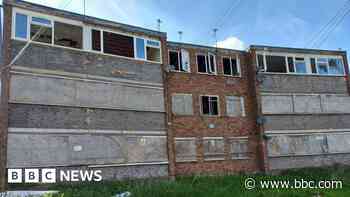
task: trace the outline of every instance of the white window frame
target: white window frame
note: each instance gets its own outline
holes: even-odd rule
[[[146,36],[142,37],[131,34],[120,32],[106,28],[103,28],[95,26],[86,25],[82,22],[55,16],[35,12],[15,7],[13,8],[12,17],[13,24],[15,24],[16,18],[16,13],[27,15],[27,34],[26,39],[16,37],[15,34],[16,28],[15,30],[15,25],[12,25],[11,32],[11,39],[23,41],[30,41],[30,25],[33,17],[37,17],[46,19],[51,21],[52,25],[52,43],[47,43],[32,41],[33,43],[38,44],[45,45],[62,48],[78,51],[85,51],[99,54],[127,59],[134,60],[140,60],[153,63],[159,64],[163,64],[163,58],[162,43],[158,40],[153,39]],[[136,58],[136,53],[134,52],[134,57],[128,57],[104,53],[103,48],[104,48],[103,41],[103,33],[104,31],[122,35],[133,37],[133,38],[138,37],[144,39],[145,45],[145,59]],[[70,47],[58,45],[54,44],[55,33],[54,22],[59,22],[67,24],[72,25],[78,26],[82,28],[82,49]],[[159,43],[159,46],[150,46],[148,47],[159,48],[160,52],[160,62],[147,60],[147,53],[146,46],[148,46],[146,40],[154,41]],[[101,51],[92,50],[91,43],[91,29],[99,30],[101,33]],[[85,44],[86,36],[90,37],[90,43],[87,47]],[[84,31],[87,27],[89,30],[88,36]],[[136,49],[136,44],[134,38],[134,50]]]
[[[181,67],[182,62],[179,60],[182,60],[182,58],[180,58],[182,54],[181,52],[181,48],[180,50],[172,49],[168,49],[168,62],[170,67],[170,52],[176,52],[178,57],[179,67],[180,69],[178,70],[169,69],[171,70],[169,71],[175,72],[186,73],[190,73],[191,67],[189,64],[188,69],[187,71],[181,71]],[[185,48],[184,50],[186,50]]]
[[[176,149],[175,152],[175,159],[177,163],[190,162],[196,162],[197,160],[198,153],[197,150],[197,145],[198,141],[196,137],[175,137],[174,139],[174,143],[176,147],[176,141],[194,141],[195,145],[195,159],[190,159],[178,161],[176,159]]]
[[[196,61],[197,69],[197,73],[201,74],[212,75],[217,75],[217,71],[216,56],[215,54],[209,52],[207,53],[196,53]],[[198,68],[198,60],[197,56],[205,56],[205,62],[206,72],[200,72]],[[214,59],[214,67],[215,71],[211,73],[210,74],[211,69],[209,64],[210,60],[209,61],[210,55],[213,55]]]
[[[264,69],[265,70],[260,72],[264,73],[273,74],[280,74],[285,75],[283,74],[292,75],[305,75],[326,76],[344,76],[346,75],[345,71],[345,67],[343,57],[339,55],[317,55],[307,54],[287,53],[274,52],[258,51],[255,56],[257,64],[258,64],[258,55],[263,55]],[[332,58],[340,60],[343,66],[343,74],[320,74],[317,67],[318,62],[317,58],[326,58],[327,60],[327,67],[329,70],[329,64],[328,59]],[[266,72],[267,68],[266,56],[268,55],[275,56],[285,56],[285,59],[286,73]],[[297,73],[296,71],[295,62],[295,58],[304,58],[304,59],[306,66],[307,73]],[[288,61],[287,57],[291,57],[293,58],[294,70],[296,72],[290,72],[289,70]],[[317,73],[312,73],[311,64],[311,58],[315,58],[316,69]]]
[[[231,56],[222,56],[222,57],[221,60],[222,58],[223,71],[223,75],[229,77],[241,77],[241,69],[239,56],[237,53],[235,58],[234,58]],[[230,61],[231,75],[228,75],[224,73],[224,67],[223,60],[224,58],[228,58]],[[232,68],[233,64],[232,66],[232,59],[236,59],[236,60],[238,75],[233,75],[232,72],[233,69]]]
[[[220,115],[220,99],[218,95],[200,95],[199,98],[200,108],[200,112],[201,116],[219,117]],[[217,99],[218,114],[217,115],[205,114],[203,112],[203,108],[202,97],[205,97],[203,96],[208,97],[216,97]],[[209,103],[210,103],[210,99],[209,98]],[[210,109],[210,106],[209,104],[209,106]],[[211,109],[208,110],[211,111],[209,110]]]

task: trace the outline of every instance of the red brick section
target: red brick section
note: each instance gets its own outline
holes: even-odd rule
[[[259,86],[259,80],[257,80],[257,69],[256,54],[255,50],[250,50],[248,54],[246,56],[246,60],[250,66],[249,73],[250,84],[250,88],[252,91],[252,96],[255,101],[255,113],[257,118],[261,117],[262,118],[263,117],[261,101],[261,96]],[[256,126],[257,131],[258,135],[258,150],[257,154],[259,165],[260,170],[266,173],[269,169],[267,153],[267,145],[266,140],[264,137],[264,124],[258,123]]]
[[[231,77],[223,76],[222,53],[218,49],[216,57],[218,75],[197,74],[196,53],[206,53],[208,49],[197,48],[191,47],[192,45],[181,46],[190,52],[190,59],[191,73],[171,72],[167,73],[167,95],[169,103],[168,109],[171,123],[168,129],[170,146],[172,149],[168,155],[174,155],[174,146],[175,142],[174,137],[195,137],[198,139],[197,148],[197,162],[176,163],[174,156],[169,159],[170,165],[170,173],[174,173],[180,175],[202,173],[228,173],[244,171],[252,172],[259,170],[257,153],[258,143],[258,136],[256,132],[256,115],[255,106],[256,100],[251,96],[256,93],[249,87],[248,72],[248,66],[245,60],[245,52],[240,53],[242,77]],[[230,137],[238,137],[240,136],[249,136],[249,153],[250,159],[246,160],[233,160],[229,158],[229,147],[225,142],[225,149],[226,157],[224,161],[204,161],[202,137],[222,137],[226,140]],[[190,116],[182,116],[171,114],[171,95],[175,93],[185,93],[192,94],[194,115]],[[206,117],[200,115],[200,106],[199,95],[219,95],[219,106],[220,116],[216,117]],[[245,102],[246,117],[230,117],[226,116],[226,105],[225,96],[230,95],[244,96]],[[234,57],[238,52],[232,51],[228,54],[226,50],[224,56],[231,55]],[[215,128],[212,129],[207,126],[211,123],[215,124]],[[168,45],[168,49],[173,49],[178,50],[179,48]]]
[[[1,73],[2,87],[1,85],[2,91],[1,97],[0,112],[0,192],[6,190],[7,186],[6,166],[7,164],[7,143],[8,121],[8,108],[9,86],[9,75],[8,68]],[[4,57],[4,64],[0,66],[2,70],[2,68],[10,63],[10,54],[11,48],[10,44],[11,32],[11,25],[12,11],[11,7],[4,2],[3,7],[4,5],[4,25],[3,23],[4,31],[3,29],[4,35],[3,49]]]

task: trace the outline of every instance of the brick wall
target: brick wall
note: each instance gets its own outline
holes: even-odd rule
[[[192,94],[193,111],[193,115],[176,115],[170,112],[172,107],[168,108],[171,115],[170,122],[169,131],[172,135],[171,143],[176,143],[174,138],[191,137],[197,138],[197,161],[193,162],[188,162],[176,163],[174,157],[170,162],[175,162],[174,170],[177,175],[182,174],[204,173],[211,172],[219,173],[239,171],[257,171],[257,159],[256,155],[257,149],[255,117],[255,101],[249,85],[248,74],[248,66],[243,52],[232,51],[228,53],[226,49],[222,54],[219,50],[216,56],[217,68],[217,75],[197,74],[196,53],[206,53],[213,48],[204,48],[192,47],[188,45],[178,46],[173,46],[170,44],[167,49],[178,50],[184,47],[190,54],[190,61],[191,73],[174,72],[170,71],[167,75],[167,98],[171,107],[171,95],[178,93]],[[249,137],[249,159],[245,160],[231,160],[228,155],[229,148],[226,142],[225,145],[225,160],[219,161],[204,161],[203,154],[203,148],[202,137],[224,137],[225,142],[229,137],[240,137],[245,136]],[[246,117],[230,117],[226,115],[226,105],[225,96],[232,95],[243,96],[245,101],[245,107]],[[200,110],[200,95],[215,95],[219,96],[219,116],[215,117],[210,117],[201,115]],[[239,53],[242,75],[238,77],[223,76],[222,55],[235,57],[236,53]],[[214,124],[216,128],[209,128],[209,124]],[[169,154],[175,154],[173,151]]]

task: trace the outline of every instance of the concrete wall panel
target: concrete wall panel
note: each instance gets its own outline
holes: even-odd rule
[[[162,73],[160,64],[151,63],[126,59],[117,57],[67,49],[36,44],[31,44],[28,49],[26,49],[22,56],[17,60],[16,65],[21,66],[44,69],[63,71],[77,73],[119,78],[128,79],[158,83],[162,83]],[[12,41],[13,45],[12,53],[14,57],[25,43],[20,41]]]
[[[116,110],[98,109],[74,107],[49,106],[39,105],[16,104],[11,104],[9,108],[9,127],[28,128],[46,128],[69,129],[89,129],[112,130],[130,130],[153,131],[165,131],[165,114],[157,112],[128,111],[126,110]]]
[[[8,168],[27,167],[33,167],[37,166],[41,167],[50,166],[90,165],[105,164],[119,164],[138,163],[161,162],[167,161],[166,144],[166,136],[134,136],[122,135],[102,134],[98,135],[80,134],[64,134],[24,133],[10,132],[8,139]]]
[[[282,96],[279,95],[275,96],[262,96],[262,112],[265,113],[271,114],[278,113],[292,113],[293,111],[293,102],[292,97],[288,96]]]
[[[265,130],[269,131],[274,130],[301,130],[322,129],[337,129],[350,128],[350,115],[338,114],[319,114],[321,115],[313,114],[306,114],[304,115],[269,115],[265,116],[266,120],[264,126]]]
[[[262,80],[263,80],[260,86],[262,92],[287,93],[293,92],[304,93],[347,93],[347,86],[346,81],[344,77],[322,76],[293,75],[279,74],[280,75],[274,74],[266,74],[260,73]]]
[[[87,82],[76,80],[34,76],[20,75],[13,75],[11,79],[10,101],[14,103],[22,103],[50,105],[78,106],[102,108],[120,109],[131,110],[164,112],[164,106],[163,89],[135,87],[117,84],[107,84],[103,83]]]

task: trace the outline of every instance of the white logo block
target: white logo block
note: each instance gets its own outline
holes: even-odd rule
[[[8,183],[22,183],[22,169],[8,169]]]
[[[56,169],[42,169],[41,174],[42,179],[42,183],[56,183]]]
[[[39,183],[39,169],[25,169],[25,183]]]

